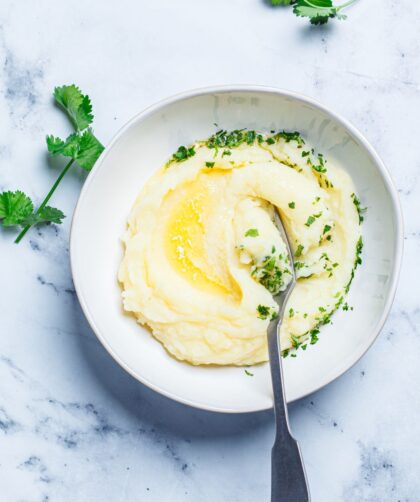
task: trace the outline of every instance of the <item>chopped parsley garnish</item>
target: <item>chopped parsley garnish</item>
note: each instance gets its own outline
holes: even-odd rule
[[[283,138],[287,143],[291,141],[295,141],[297,142],[299,146],[301,146],[305,143],[299,132],[295,131],[291,132],[282,131],[277,133],[274,136],[275,139]]]
[[[311,330],[309,334],[310,334],[310,344],[313,345],[318,342],[319,338],[318,339],[318,334],[320,333],[319,329],[315,328],[316,329]]]
[[[232,148],[239,147],[241,144],[246,143],[249,145],[253,144],[257,136],[256,132],[252,130],[247,131],[247,130],[242,129],[240,130],[234,130],[230,132],[223,130],[219,130],[206,141],[206,146],[211,149],[216,149],[216,151],[220,148]]]
[[[222,158],[224,156],[230,156],[232,154],[231,150],[224,150],[222,154]]]
[[[207,166],[205,167],[212,168],[213,168],[215,164],[215,162],[210,162],[206,161],[205,165]]]
[[[297,247],[297,248],[294,255],[296,257],[300,257],[302,254],[304,247],[303,245],[299,244]]]
[[[252,229],[248,229],[245,234],[245,237],[255,237],[259,236],[259,234],[258,229],[254,228],[250,228]]]
[[[171,162],[182,162],[195,155],[195,150],[194,146],[189,147],[181,146],[180,146],[176,152],[173,155],[170,161]]]
[[[297,349],[301,346],[302,342],[300,342],[299,337],[295,336],[296,335],[292,335],[290,336],[293,348]]]
[[[305,224],[305,226],[309,227],[309,226],[313,224],[316,220],[314,216],[309,216]]]
[[[324,235],[329,232],[332,228],[330,225],[326,224],[324,227],[323,231],[323,235]]]
[[[258,317],[263,320],[266,320],[270,315],[270,307],[269,307],[262,305],[258,305],[257,309]]]
[[[316,165],[311,162],[311,167],[317,172],[322,173],[322,174],[327,172],[327,170],[325,166],[325,162],[323,157],[322,154],[318,154],[318,160],[319,164],[317,165]]]
[[[302,151],[301,156],[304,157],[308,156],[310,153],[310,151]]]
[[[358,213],[359,220],[359,224],[361,224],[364,220],[364,216],[362,215],[366,212],[367,208],[366,207],[362,207],[361,204],[360,199],[353,193],[352,192],[351,196],[354,204]]]
[[[310,226],[315,222],[317,218],[319,218],[322,214],[322,212],[320,212],[320,213],[309,216],[305,224],[305,226],[309,227]]]
[[[355,267],[353,268],[357,268],[357,266],[362,264],[361,254],[363,249],[363,241],[362,236],[360,236],[357,242],[356,247],[356,252]]]
[[[288,203],[289,208],[294,209],[295,209],[295,202],[293,201]]]
[[[284,283],[283,273],[285,273],[280,266],[281,254],[278,258],[274,255],[266,257],[260,264],[254,266],[252,270],[251,275],[261,283],[268,291],[274,295],[278,294]]]
[[[295,317],[294,316],[295,313],[293,308],[290,308],[289,311],[289,318]]]
[[[362,252],[363,247],[363,243],[362,236],[360,236],[356,244],[356,252],[354,264],[351,274],[350,280],[349,281],[345,288],[345,292],[348,293],[351,284],[354,278],[355,272],[358,266],[362,264],[361,254]]]
[[[244,370],[246,375],[253,377],[255,375],[246,369]]]
[[[257,136],[256,132],[254,130],[250,130],[246,132],[245,137],[245,141],[248,145],[252,145],[254,142]]]

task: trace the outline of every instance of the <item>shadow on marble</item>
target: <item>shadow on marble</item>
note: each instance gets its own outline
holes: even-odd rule
[[[273,423],[272,411],[246,414],[226,414],[210,412],[197,409],[173,401],[155,392],[136,380],[118,365],[99,342],[89,326],[78,304],[77,305],[77,320],[72,321],[78,324],[80,356],[89,367],[90,373],[97,383],[110,398],[106,401],[116,400],[133,419],[138,419],[139,425],[155,427],[183,438],[206,437],[210,438],[251,434],[260,428],[271,427]]]

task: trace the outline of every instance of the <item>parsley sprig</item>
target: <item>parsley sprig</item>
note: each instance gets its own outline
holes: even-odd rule
[[[104,148],[94,135],[90,126],[93,120],[92,107],[90,98],[82,93],[79,88],[74,85],[65,85],[60,87],[56,87],[54,91],[54,98],[57,104],[62,107],[67,114],[74,128],[74,132],[69,135],[65,140],[51,135],[46,137],[47,149],[51,156],[62,156],[70,159],[63,169],[48,193],[36,211],[30,197],[20,190],[14,192],[8,191],[0,193],[0,223],[3,227],[18,226],[24,227],[14,242],[19,243],[31,227],[43,223],[51,223],[60,224],[65,217],[63,211],[47,205],[62,180],[75,162],[84,170],[90,171]]]
[[[293,11],[296,16],[308,18],[311,24],[316,25],[322,25],[327,23],[331,19],[338,18],[336,19],[343,20],[347,18],[341,11],[355,2],[357,0],[349,0],[339,5],[334,5],[332,0],[271,0],[271,4],[274,6],[283,5],[293,5]]]

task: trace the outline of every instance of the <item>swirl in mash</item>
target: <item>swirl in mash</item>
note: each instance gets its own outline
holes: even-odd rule
[[[298,280],[289,300],[280,334],[282,351],[316,341],[319,326],[328,322],[331,315],[342,303],[360,259],[361,244],[357,196],[350,176],[307,147],[298,133],[279,133],[267,136],[250,131],[219,132],[189,148],[180,147],[169,162],[148,181],[135,202],[128,220],[128,228],[124,237],[125,253],[119,272],[125,310],[133,313],[141,324],[146,324],[172,355],[193,364],[248,365],[268,360],[266,334],[269,321],[276,316],[278,308],[272,296],[285,288],[291,279],[290,267],[285,246],[272,220],[274,205],[280,211],[293,249]]]

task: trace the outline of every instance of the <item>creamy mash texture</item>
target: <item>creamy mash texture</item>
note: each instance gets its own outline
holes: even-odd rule
[[[125,310],[134,314],[140,323],[149,326],[153,334],[173,356],[193,364],[248,365],[266,361],[268,357],[266,334],[269,323],[278,314],[273,295],[284,289],[292,278],[285,245],[273,221],[274,207],[280,211],[292,247],[298,280],[288,302],[280,335],[282,353],[316,342],[320,326],[329,322],[332,313],[342,305],[360,259],[362,243],[360,232],[361,212],[352,181],[347,173],[310,148],[297,132],[279,132],[266,135],[247,130],[219,131],[207,140],[198,142],[190,147],[181,146],[168,162],[147,182],[133,205],[124,237],[125,253],[119,272]]]

